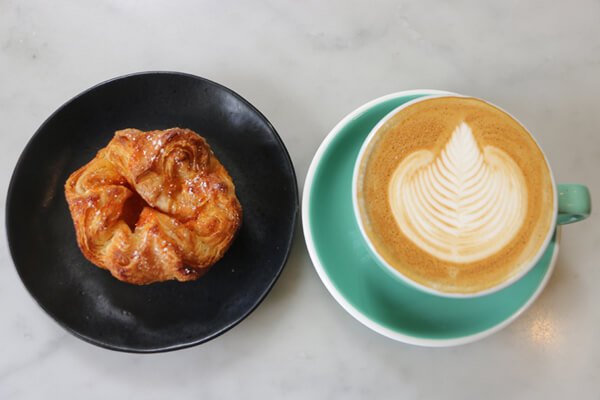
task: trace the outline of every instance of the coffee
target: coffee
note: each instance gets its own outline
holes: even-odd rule
[[[417,102],[399,111],[382,125],[367,146],[360,161],[357,182],[357,200],[361,221],[366,233],[377,252],[388,264],[413,281],[441,292],[454,293],[474,293],[494,287],[517,275],[535,259],[545,242],[553,220],[554,200],[552,177],[543,154],[528,132],[508,114],[481,100],[461,97],[437,97]]]

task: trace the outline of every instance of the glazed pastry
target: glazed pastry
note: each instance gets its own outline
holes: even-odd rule
[[[197,279],[222,257],[231,244],[241,224],[242,210],[229,174],[216,158],[204,138],[189,129],[171,129],[145,132],[135,129],[118,130],[105,149],[100,150],[95,158],[70,176],[65,185],[65,194],[74,223],[78,243],[85,257],[96,265],[107,270],[119,280],[136,284],[143,284],[174,279],[185,281]]]

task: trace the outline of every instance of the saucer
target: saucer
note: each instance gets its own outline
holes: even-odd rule
[[[320,146],[311,163],[303,192],[302,215],[304,234],[311,259],[320,278],[335,300],[358,321],[375,331],[394,340],[416,345],[435,347],[460,345],[478,340],[498,331],[512,322],[532,304],[544,288],[553,270],[558,252],[560,231],[556,232],[543,256],[535,267],[515,284],[493,294],[474,298],[447,298],[425,293],[391,279],[376,263],[361,235],[353,213],[351,190],[354,163],[364,139],[381,118],[399,105],[422,96],[441,93],[433,90],[419,90],[394,93],[374,100],[353,111],[334,127]]]

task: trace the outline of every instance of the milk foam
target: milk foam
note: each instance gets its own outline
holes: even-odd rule
[[[522,171],[511,157],[499,148],[489,145],[480,149],[469,126],[463,122],[454,131],[451,137],[439,154],[426,150],[418,150],[406,157],[396,168],[390,181],[388,196],[392,212],[401,231],[420,248],[432,255],[446,261],[460,263],[479,261],[497,252],[509,243],[518,232],[523,222],[527,208],[527,187]]]

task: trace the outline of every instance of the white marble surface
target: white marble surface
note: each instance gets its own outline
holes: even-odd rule
[[[0,186],[4,210],[7,186],[18,155],[39,125],[63,102],[93,84],[118,75],[143,70],[178,70],[203,76],[232,88],[258,107],[280,132],[295,164],[301,190],[313,152],[328,132],[344,115],[366,101],[390,92],[414,88],[445,89],[486,98],[517,115],[534,133],[548,155],[558,182],[587,183],[595,200],[600,199],[600,3],[596,1],[563,2],[535,1],[265,1],[38,1],[0,0]],[[339,307],[321,283],[310,262],[299,228],[289,263],[268,298],[250,317],[226,334],[202,346],[166,354],[134,355],[109,351],[87,344],[65,332],[39,308],[22,285],[8,253],[3,220],[0,247],[0,399],[77,398],[238,398],[446,398],[469,399],[492,398],[600,398],[600,270],[599,265],[600,223],[594,218],[565,228],[556,271],[544,293],[521,318],[504,330],[479,342],[455,348],[427,349],[394,342],[367,329]]]

